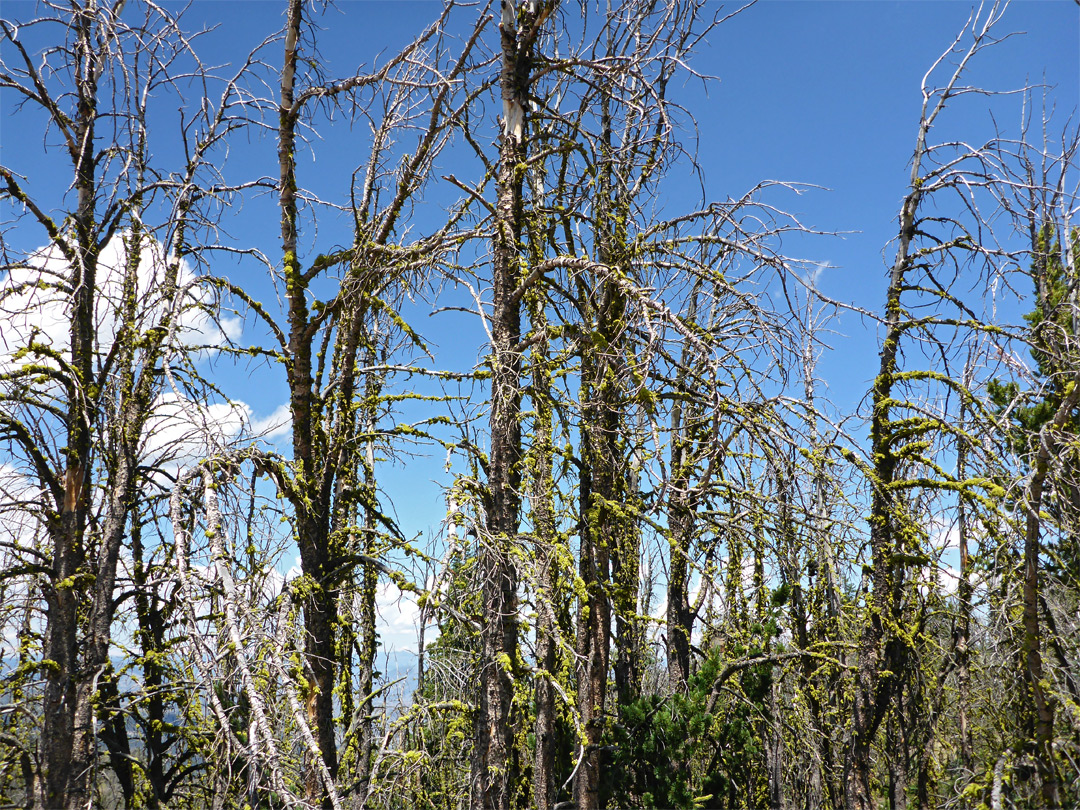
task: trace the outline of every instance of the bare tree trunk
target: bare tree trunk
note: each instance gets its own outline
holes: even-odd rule
[[[75,583],[84,570],[86,525],[90,507],[91,429],[86,406],[80,395],[92,380],[95,287],[98,255],[95,215],[96,185],[94,142],[100,57],[93,41],[97,5],[92,0],[76,12],[75,29],[77,116],[74,124],[76,143],[72,150],[78,206],[74,216],[75,235],[74,255],[68,256],[73,294],[70,334],[70,364],[74,375],[66,421],[65,467],[63,474],[63,499],[52,535],[54,576],[59,583]],[[96,686],[94,673],[87,673],[79,657],[79,594],[75,586],[51,584],[45,591],[48,608],[43,657],[54,664],[45,670],[42,740],[46,808],[75,808],[87,804],[94,749],[90,698]]]
[[[538,4],[503,2],[500,29],[501,50],[500,91],[503,104],[503,126],[496,177],[495,229],[492,248],[491,369],[490,450],[487,472],[486,527],[480,550],[479,568],[482,578],[481,678],[479,704],[474,714],[474,741],[472,767],[472,802],[476,810],[509,810],[515,781],[512,708],[515,675],[519,672],[517,597],[519,575],[512,551],[517,538],[520,515],[521,457],[521,353],[517,346],[521,337],[522,257],[524,163],[527,152],[525,140],[534,46],[544,20],[554,8],[553,1]]]
[[[666,645],[668,680],[674,690],[685,690],[690,674],[690,642],[693,618],[689,601],[689,562],[690,546],[693,534],[693,515],[683,493],[676,494],[674,487],[685,486],[685,479],[680,477],[675,479],[669,513],[669,574],[667,588]],[[676,404],[672,417],[673,437],[681,428],[681,405]],[[685,464],[681,439],[676,439],[678,449],[673,449],[673,455],[678,455],[678,462],[673,458],[673,470]]]
[[[605,727],[613,612],[633,615],[637,605],[636,557],[632,558],[624,533],[630,529],[614,505],[625,503],[625,464],[618,445],[625,426],[621,400],[620,349],[624,337],[626,306],[625,295],[613,281],[604,279],[588,290],[580,283],[581,307],[591,318],[587,328],[599,338],[582,345],[582,476],[579,496],[581,549],[580,574],[588,595],[579,609],[578,656],[585,666],[579,686],[579,708],[587,740],[575,781],[574,794],[578,808],[600,808],[601,746]],[[601,156],[594,205],[593,234],[600,263],[607,266],[619,265],[623,259],[619,248],[626,240],[618,230],[616,210],[612,199],[611,124],[608,95],[600,94]],[[616,677],[618,691],[628,694],[633,676],[632,651],[626,650]],[[618,592],[628,576],[633,578],[633,596]],[[615,583],[614,570],[621,569],[623,583]],[[624,638],[630,638],[629,629],[624,628]]]
[[[374,434],[375,428],[373,416],[369,412],[365,431],[368,436],[363,472],[364,502],[362,506],[364,516],[362,550],[367,560],[363,564],[360,594],[359,653],[359,673],[357,688],[360,699],[354,710],[358,716],[359,723],[357,747],[355,807],[364,807],[371,785],[375,732],[373,691],[375,686],[375,662],[378,649],[378,639],[376,625],[376,606],[378,583],[378,571],[374,563],[377,558],[377,524],[375,514],[375,463]],[[378,384],[370,380],[365,395],[366,402],[373,408]],[[422,679],[422,658],[420,659],[418,678]],[[422,683],[418,683],[418,689],[422,688]]]
[[[1039,437],[1039,449],[1032,478],[1027,488],[1025,508],[1027,513],[1024,542],[1023,617],[1023,635],[1022,652],[1030,697],[1035,709],[1035,759],[1040,779],[1043,800],[1047,808],[1059,807],[1059,782],[1053,751],[1055,701],[1046,686],[1041,649],[1042,636],[1039,613],[1040,580],[1039,568],[1041,522],[1040,515],[1044,483],[1048,471],[1052,440],[1045,429]],[[1074,394],[1066,399],[1074,404],[1078,399],[1074,381]]]
[[[604,731],[610,658],[611,623],[611,559],[616,527],[611,507],[616,484],[607,426],[609,388],[605,384],[605,368],[610,358],[594,355],[586,349],[582,358],[582,470],[579,484],[580,534],[579,575],[585,586],[585,597],[579,601],[576,651],[579,663],[578,707],[586,737],[574,784],[574,800],[578,808],[600,808],[601,744]],[[605,346],[610,344],[610,324],[599,319],[589,327],[605,335]]]
[[[641,525],[637,512],[642,506],[639,492],[640,450],[634,445],[642,439],[629,424],[624,424],[619,435],[624,443],[632,448],[629,452],[630,458],[621,461],[621,485],[626,512],[621,519],[612,573],[615,590],[616,628],[616,658],[614,673],[619,705],[629,705],[641,696],[646,665],[646,624],[642,617],[647,616],[649,612],[641,606],[648,596],[642,592],[642,570]]]
[[[70,27],[74,34],[75,115],[68,120],[48,98],[42,100],[67,138],[77,200],[70,233],[56,231],[50,220],[43,221],[68,267],[71,300],[66,414],[63,470],[54,490],[59,502],[48,529],[53,545],[53,581],[44,590],[48,607],[43,654],[51,666],[45,667],[41,742],[45,807],[83,808],[90,799],[98,751],[94,725],[99,690],[108,681],[111,628],[117,605],[114,592],[119,559],[135,497],[140,439],[157,385],[162,344],[171,323],[171,309],[145,336],[136,333],[137,277],[145,235],[136,221],[124,248],[125,266],[114,269],[122,274],[121,326],[112,346],[116,382],[95,379],[98,344],[98,266],[105,236],[119,229],[121,213],[110,209],[108,222],[99,220],[98,201],[101,194],[95,127],[99,115],[99,83],[121,24],[110,11],[89,0],[73,9]],[[94,483],[104,485],[104,502],[97,520],[91,518]],[[173,263],[160,281],[166,297],[176,289],[176,267]],[[130,163],[141,167],[146,158],[144,138],[138,137]],[[138,130],[143,120],[137,107],[117,113]],[[113,419],[109,420],[103,410],[106,397],[115,396]],[[187,208],[181,205],[174,225],[181,234]],[[136,212],[142,204],[137,193],[126,202]],[[191,158],[185,180],[189,183],[199,155]]]
[[[888,784],[889,810],[907,810],[907,789],[908,783],[907,746],[901,720],[897,717],[903,713],[902,698],[898,695],[896,701],[896,709],[891,713],[887,722],[886,740],[887,744],[886,759],[889,780]]]
[[[1024,492],[1022,505],[1025,512],[1024,553],[1024,571],[1022,595],[1022,615],[1023,637],[1021,651],[1028,689],[1026,699],[1035,711],[1034,752],[1043,801],[1047,807],[1059,807],[1061,800],[1061,785],[1054,752],[1055,698],[1048,689],[1042,654],[1043,629],[1040,617],[1041,594],[1040,571],[1040,554],[1044,500],[1052,463],[1062,443],[1062,433],[1080,399],[1080,373],[1069,350],[1053,351],[1042,333],[1045,321],[1035,328],[1035,344],[1043,355],[1040,364],[1057,373],[1062,398],[1052,416],[1037,432],[1030,478]],[[1043,240],[1049,241],[1047,221],[1054,212],[1038,210],[1037,204],[1028,204],[1028,214],[1039,310],[1045,317],[1054,310],[1049,297],[1049,245],[1039,244]],[[1080,333],[1080,293],[1076,285],[1076,268],[1067,214],[1062,235],[1065,283],[1071,285],[1069,300],[1061,302],[1070,308],[1072,340]],[[1039,185],[1029,176],[1029,185],[1034,200],[1041,193]]]
[[[785,810],[784,774],[784,743],[781,710],[779,699],[780,683],[774,682],[770,686],[769,711],[766,750],[766,764],[770,810]]]
[[[599,808],[600,748],[604,725],[608,673],[611,612],[608,592],[610,554],[598,525],[603,511],[593,509],[591,474],[583,472],[580,487],[582,522],[579,574],[586,587],[586,598],[579,604],[577,656],[584,664],[579,680],[579,711],[585,731],[584,748],[574,784],[574,801],[579,810]],[[583,443],[592,444],[593,437],[583,438]]]
[[[553,516],[553,496],[551,474],[551,406],[538,399],[536,403],[538,434],[533,434],[538,445],[531,463],[533,467],[533,523],[536,534],[537,602],[536,655],[539,672],[536,684],[536,702],[534,784],[534,803],[537,810],[551,810],[556,801],[559,784],[556,768],[559,741],[555,686],[553,680],[559,677],[558,632],[558,605],[563,587],[559,569],[561,556],[555,544],[559,543]],[[534,396],[543,397],[542,389],[544,372],[534,367]]]
[[[871,507],[870,529],[872,594],[868,597],[868,613],[859,643],[852,725],[852,740],[845,768],[845,793],[848,810],[871,810],[873,805],[870,787],[872,742],[890,702],[897,671],[886,652],[896,646],[887,643],[886,628],[899,609],[895,602],[895,574],[892,559],[894,548],[893,528],[896,507],[894,492],[888,487],[894,479],[896,465],[890,432],[889,406],[902,331],[900,297],[909,263],[909,247],[914,235],[916,210],[921,196],[916,189],[905,201],[901,217],[901,242],[891,274],[885,310],[886,331],[880,357],[880,369],[872,390],[871,456],[874,461],[874,485]],[[921,152],[917,152],[912,177],[917,177]]]
[[[569,558],[569,549],[561,548],[555,520],[554,443],[553,439],[552,364],[549,354],[548,326],[544,296],[531,291],[527,295],[533,346],[529,359],[532,388],[532,449],[528,462],[532,525],[535,537],[536,664],[538,669],[535,692],[536,705],[533,798],[536,810],[551,810],[557,801],[559,784],[556,766],[559,744],[559,723],[554,680],[560,676],[558,639],[559,621],[565,587],[564,554]],[[536,212],[529,224],[530,261],[536,265],[543,260],[547,218]],[[542,182],[538,170],[534,169],[533,204],[538,207],[545,205]]]
[[[669,464],[671,480],[669,484],[668,517],[669,574],[668,578],[666,623],[667,631],[666,655],[669,684],[673,690],[685,691],[690,675],[690,649],[694,618],[689,599],[690,558],[694,537],[696,503],[691,488],[693,441],[689,435],[692,423],[701,416],[695,404],[677,399],[672,407],[670,427],[671,445]],[[686,387],[687,370],[697,357],[694,348],[688,345],[683,348],[682,366],[676,379],[676,389]],[[700,284],[695,284],[690,296],[687,319],[692,324],[697,316]]]
[[[958,615],[954,632],[954,655],[957,674],[957,718],[959,739],[960,759],[964,780],[971,777],[974,765],[969,714],[971,673],[970,668],[970,637],[973,589],[971,580],[972,570],[969,548],[969,520],[967,499],[961,495],[958,504],[957,524],[960,578],[957,589],[957,603]],[[967,478],[968,443],[960,441],[957,448],[957,478],[962,481]],[[961,407],[960,420],[961,429],[966,429],[965,423],[968,413],[966,405]],[[969,805],[967,798],[962,796],[960,805],[965,808]],[[966,387],[971,383],[965,380]]]
[[[894,484],[898,466],[891,413],[898,404],[893,398],[899,365],[900,343],[907,331],[902,298],[908,284],[908,274],[916,265],[919,212],[925,193],[921,171],[928,151],[927,134],[946,103],[968,60],[981,47],[979,35],[952,76],[945,90],[934,96],[923,85],[923,102],[910,176],[910,187],[901,207],[897,250],[889,278],[884,311],[884,335],[880,353],[880,366],[871,391],[871,447],[870,574],[871,592],[867,598],[867,613],[858,646],[858,659],[852,711],[851,742],[845,764],[845,802],[848,810],[872,810],[871,755],[873,740],[893,698],[895,686],[909,664],[896,633],[902,613],[904,567],[894,559],[899,548],[897,540],[902,503]]]
[[[328,580],[331,564],[328,505],[320,490],[318,473],[323,466],[320,454],[325,453],[314,441],[317,421],[313,401],[315,385],[312,366],[312,340],[316,333],[309,320],[307,280],[299,261],[297,231],[296,127],[300,118],[294,91],[304,10],[302,0],[289,0],[285,33],[285,52],[280,84],[278,151],[282,251],[288,310],[289,387],[292,422],[293,455],[298,465],[293,503],[297,511],[296,529],[302,569],[310,585],[303,602],[305,629],[305,659],[310,676],[304,697],[308,722],[314,734],[324,764],[332,779],[337,777],[337,748],[334,727],[335,646],[334,629],[339,614],[336,593]],[[306,769],[307,800],[330,807],[316,763]]]

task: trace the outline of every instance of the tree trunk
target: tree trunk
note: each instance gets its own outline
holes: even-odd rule
[[[536,705],[533,798],[536,810],[552,810],[557,801],[559,784],[556,764],[560,740],[554,681],[560,674],[557,636],[564,589],[563,552],[568,555],[569,549],[561,549],[555,521],[555,486],[553,478],[554,449],[550,359],[544,296],[532,291],[527,295],[532,335],[535,342],[530,354],[533,409],[532,450],[528,461],[532,525],[535,538],[536,665],[538,669],[535,692]],[[535,263],[542,262],[546,219],[535,215],[541,220],[529,230],[530,260]],[[543,204],[541,183],[536,182],[533,189],[533,202],[538,206]]]
[[[296,538],[307,589],[302,600],[305,632],[304,651],[309,677],[304,697],[308,721],[331,779],[337,775],[337,749],[333,723],[336,650],[334,629],[338,610],[336,593],[328,579],[332,563],[329,545],[329,510],[319,480],[326,449],[318,447],[315,438],[318,416],[315,412],[312,361],[313,328],[309,320],[306,279],[298,255],[297,222],[296,135],[299,113],[295,103],[295,83],[303,18],[303,0],[289,0],[285,36],[285,52],[280,84],[278,147],[282,252],[288,311],[289,380],[293,454],[297,468],[291,499],[296,512]],[[316,763],[310,763],[305,776],[307,800],[329,810],[330,803]]]
[[[688,576],[690,547],[693,529],[693,516],[683,496],[674,494],[669,512],[669,575],[667,587],[666,640],[667,667],[669,684],[673,690],[685,691],[690,675],[690,642],[692,630],[692,617],[688,594],[689,580]],[[685,485],[684,481],[676,480],[675,486]]]
[[[607,591],[609,580],[609,550],[599,526],[605,510],[595,508],[592,490],[592,469],[587,469],[581,474],[580,489],[582,524],[581,531],[579,575],[586,588],[586,595],[579,605],[577,650],[580,672],[578,688],[579,694],[578,708],[585,731],[584,748],[574,784],[574,802],[578,810],[599,810],[600,748],[604,727],[604,714],[609,661],[610,603]],[[595,437],[583,435],[583,443],[587,449]],[[588,459],[594,452],[588,449],[583,454]]]
[[[96,186],[94,148],[99,57],[93,39],[97,3],[89,2],[78,12],[75,27],[77,114],[75,129],[79,151],[72,153],[78,202],[74,220],[77,255],[69,257],[72,295],[70,338],[70,367],[76,378],[70,381],[66,434],[63,502],[50,530],[55,581],[46,588],[47,613],[43,658],[52,664],[44,670],[45,676],[41,743],[46,807],[73,810],[87,803],[93,752],[91,700],[95,686],[95,673],[88,672],[79,658],[80,598],[76,584],[86,573],[86,527],[90,508],[92,436],[86,406],[81,396],[93,379],[95,289],[98,254],[95,214]]]
[[[693,443],[688,431],[698,415],[696,406],[677,399],[672,406],[670,427],[671,445],[669,464],[668,528],[669,568],[666,617],[666,654],[669,685],[672,690],[685,692],[690,674],[690,650],[694,617],[689,600],[689,571],[695,527],[695,503],[691,489],[691,475]],[[688,344],[682,351],[682,365],[676,377],[676,389],[685,389],[687,370],[696,358],[696,353]],[[695,284],[690,296],[687,320],[692,323],[697,317],[699,284]]]
[[[378,571],[372,562],[364,562],[362,570],[360,598],[359,657],[359,675],[357,687],[360,700],[355,709],[359,718],[356,771],[356,807],[364,807],[370,788],[375,743],[374,704],[373,700],[375,663],[378,647],[376,620],[376,605],[378,585]],[[364,517],[362,547],[363,554],[371,560],[377,559],[375,504],[375,463],[374,440],[369,438],[366,444],[366,456],[363,473],[365,491],[363,509]],[[365,428],[370,437],[374,435],[375,426],[369,413],[369,418]],[[370,386],[365,398],[370,404],[375,395]],[[420,671],[418,678],[422,679],[422,658],[418,664]],[[422,683],[418,682],[418,689],[422,689]]]
[[[478,564],[482,580],[480,699],[474,715],[474,742],[472,762],[472,803],[475,810],[509,810],[516,777],[512,709],[515,675],[519,670],[517,598],[519,575],[513,555],[520,520],[521,450],[521,354],[517,347],[521,330],[521,294],[516,287],[523,281],[521,249],[526,119],[531,81],[533,51],[542,16],[551,12],[549,5],[522,4],[520,11],[513,2],[504,2],[500,25],[501,55],[500,88],[503,105],[503,127],[496,178],[496,203],[492,252],[491,369],[490,450],[487,471],[486,523]]]
[[[924,115],[920,128],[911,173],[911,190],[904,200],[900,217],[899,245],[891,271],[885,306],[885,333],[880,354],[879,370],[871,391],[872,408],[870,432],[873,486],[870,516],[871,592],[867,599],[867,615],[859,643],[852,722],[852,739],[845,767],[845,799],[848,810],[873,810],[870,788],[872,742],[892,698],[893,686],[906,662],[892,659],[898,651],[893,631],[887,631],[899,617],[897,572],[893,558],[897,547],[894,535],[898,504],[895,491],[892,487],[896,470],[890,414],[901,339],[904,334],[901,297],[912,262],[911,258],[918,208],[922,199],[920,169],[930,122]]]
[[[1040,779],[1042,798],[1047,808],[1059,807],[1059,791],[1057,769],[1054,761],[1053,746],[1055,703],[1053,697],[1046,688],[1041,649],[1042,636],[1039,617],[1040,517],[1043,487],[1049,464],[1048,438],[1044,433],[1040,438],[1040,451],[1026,495],[1027,516],[1024,543],[1023,613],[1023,635],[1022,652],[1028,684],[1029,698],[1035,709],[1035,760]]]
[[[885,757],[888,771],[888,793],[890,810],[907,810],[907,791],[908,779],[907,746],[901,722],[897,716],[902,714],[902,698],[898,695],[895,702],[897,709],[888,717],[886,734],[887,748]]]

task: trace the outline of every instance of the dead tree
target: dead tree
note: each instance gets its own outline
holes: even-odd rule
[[[141,468],[146,425],[163,387],[162,367],[170,358],[181,367],[194,311],[206,303],[190,270],[207,205],[231,193],[214,166],[226,136],[243,122],[242,96],[234,79],[216,80],[198,61],[173,18],[153,4],[120,8],[88,0],[52,9],[52,17],[1,24],[6,53],[0,72],[0,90],[11,103],[36,107],[71,168],[63,218],[50,213],[65,191],[36,188],[13,166],[0,166],[0,197],[21,222],[36,224],[39,250],[20,257],[5,256],[7,279],[3,293],[5,336],[19,349],[3,372],[3,433],[11,455],[39,493],[31,509],[43,529],[44,547],[34,551],[33,582],[46,604],[45,631],[39,671],[44,682],[41,734],[27,790],[32,807],[81,808],[91,803],[98,755],[96,705],[112,679],[109,657],[118,567],[147,471]],[[147,124],[157,95],[173,100],[179,65],[220,92],[166,135]],[[185,151],[174,167],[151,162],[155,143],[173,136]],[[67,330],[50,327],[66,314]]]
[[[371,346],[370,315],[381,310],[392,315],[392,286],[434,264],[462,212],[454,211],[440,230],[403,245],[396,240],[410,201],[427,180],[434,159],[446,142],[460,114],[459,79],[483,24],[477,27],[456,56],[448,55],[442,40],[450,5],[415,41],[380,66],[337,80],[326,80],[318,63],[303,55],[315,46],[305,35],[307,12],[301,0],[290,0],[284,36],[284,59],[278,103],[279,208],[281,219],[281,275],[287,306],[287,324],[280,326],[266,318],[279,342],[288,384],[292,422],[292,460],[278,466],[278,480],[295,513],[296,538],[306,582],[303,603],[307,684],[304,702],[324,767],[335,780],[339,764],[334,717],[335,683],[341,663],[337,633],[341,584],[359,557],[351,546],[353,510],[359,505],[368,512],[368,522],[376,512],[366,455],[357,439],[371,429],[370,418],[356,417],[353,401],[368,384],[359,369]],[[321,106],[369,108],[375,122],[373,144],[367,163],[359,169],[360,184],[352,190],[354,231],[352,246],[308,257],[300,236],[303,219],[301,179],[297,172],[300,127],[316,122]],[[413,153],[401,155],[393,151],[397,133],[418,125]],[[316,286],[339,271],[336,288],[326,300],[311,301]],[[307,800],[329,802],[313,763]],[[324,347],[331,347],[331,363],[322,361]],[[370,757],[370,746],[362,744],[361,760]],[[316,216],[321,205],[313,200],[309,209]],[[361,774],[366,773],[370,763],[360,763]],[[369,582],[367,598],[375,596]]]
[[[1001,19],[1001,9],[997,6],[971,18],[956,40],[925,75],[922,85],[922,104],[908,191],[900,212],[896,255],[890,270],[882,323],[883,329],[879,369],[870,394],[870,461],[857,463],[867,478],[870,493],[868,595],[858,646],[850,741],[845,761],[845,805],[851,810],[871,808],[872,749],[880,726],[892,707],[902,712],[899,697],[908,675],[919,665],[909,625],[918,581],[911,575],[928,560],[915,515],[920,493],[950,490],[977,500],[990,484],[983,479],[951,480],[933,459],[942,441],[957,435],[949,414],[931,408],[935,386],[961,400],[974,401],[972,393],[947,365],[961,337],[997,330],[972,314],[953,282],[964,274],[994,274],[1000,252],[977,207],[961,197],[972,189],[983,188],[984,152],[959,143],[934,144],[928,136],[936,120],[955,98],[975,91],[960,84],[973,58],[995,41],[990,29]],[[903,366],[904,345],[917,339],[933,346],[946,365],[929,371]],[[952,56],[956,61],[944,84],[936,89],[931,83],[936,72]],[[930,208],[933,202],[942,207],[948,199],[956,205],[944,216]],[[919,306],[928,309],[927,314],[915,314]]]

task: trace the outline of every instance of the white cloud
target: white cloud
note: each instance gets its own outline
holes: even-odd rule
[[[420,609],[415,594],[398,590],[396,586],[388,582],[380,582],[376,593],[377,627],[383,649],[391,652],[416,651],[418,646],[418,633],[420,625]],[[437,626],[429,626],[425,632],[425,644],[430,643],[438,634]]]
[[[302,570],[300,557],[296,556],[292,564],[284,576],[284,581],[290,581],[299,577],[302,575]],[[284,582],[282,582],[282,587],[284,586]]]
[[[5,511],[5,516],[0,522],[0,540],[18,547],[29,546],[40,528],[40,523],[30,507],[40,498],[41,490],[9,463],[0,463],[0,504]],[[6,554],[9,550],[5,547],[0,554]]]
[[[158,325],[171,310],[174,314],[170,354],[197,348],[202,355],[216,351],[226,340],[240,337],[241,323],[237,318],[214,319],[213,291],[199,284],[193,268],[184,260],[177,265],[175,290],[165,283],[170,257],[166,256],[164,247],[150,236],[142,237],[137,257],[132,255],[136,244],[130,232],[120,232],[106,244],[99,255],[95,283],[95,346],[97,374],[108,366],[123,319],[125,287],[133,284],[135,300],[133,327],[141,333]],[[50,351],[63,360],[69,352],[73,296],[70,289],[72,272],[58,245],[53,244],[33,252],[23,264],[15,266],[0,280],[0,373],[28,366],[59,368],[60,360],[49,356]],[[175,466],[215,451],[237,438],[251,417],[245,404],[205,404],[190,399],[174,385],[172,393],[161,394],[155,399],[143,438],[142,461]],[[64,396],[60,382],[37,374],[8,381],[0,386],[29,385],[35,392],[28,397],[21,394],[11,397],[13,403],[40,397]],[[132,274],[130,266],[138,258]]]
[[[827,261],[814,261],[810,260],[805,263],[805,270],[803,278],[807,285],[812,288],[816,288],[820,278],[825,270],[835,269],[836,266]]]
[[[0,462],[0,543],[0,571],[10,571],[17,566],[44,562],[33,552],[41,550],[40,537],[43,527],[33,506],[41,498],[41,489],[10,464]],[[29,577],[8,577],[3,584],[3,599],[0,605],[0,664],[15,661],[22,643],[19,636],[27,616],[22,607],[35,600],[31,595]],[[43,612],[33,611],[29,614],[30,630],[42,633]]]
[[[381,579],[376,590],[376,629],[384,652],[417,652],[418,634],[421,616],[416,593],[400,590],[391,582]],[[279,591],[288,582],[300,577],[302,573],[300,557],[296,555],[284,576],[278,575],[274,580]],[[438,626],[429,614],[426,618],[425,645],[430,643],[439,635]],[[349,604],[343,604],[342,609],[347,610]],[[429,581],[427,587],[433,587],[434,583]],[[356,600],[361,597],[356,593]]]
[[[916,574],[919,590],[924,597],[930,594],[931,586],[941,595],[949,598],[957,596],[962,576],[959,568],[953,565],[939,561],[919,568]],[[972,589],[973,598],[977,601],[986,597],[989,584],[985,574],[977,571],[969,571],[968,581]]]
[[[0,370],[10,370],[24,360],[16,354],[33,342],[63,354],[69,349],[72,296],[69,290],[72,273],[58,246],[50,245],[36,251],[21,265],[14,266],[0,282]],[[240,337],[242,322],[233,316],[216,321],[213,315],[213,292],[200,284],[191,266],[182,260],[177,268],[177,293],[165,284],[168,262],[163,247],[150,237],[143,237],[134,274],[136,305],[134,327],[142,332],[158,324],[170,309],[176,313],[173,348],[205,347],[212,352],[226,340]],[[130,232],[115,235],[100,252],[96,273],[95,340],[100,365],[109,354],[122,322],[123,295],[133,247]],[[25,356],[25,362],[52,362],[36,354]]]
[[[959,525],[954,521],[946,525],[937,524],[939,525],[929,527],[929,541],[931,549],[940,554],[950,550],[955,550],[959,548],[959,540],[960,536]]]
[[[958,591],[961,575],[959,570],[947,565],[942,565],[937,567],[937,578],[938,584],[944,594],[951,596],[955,595]]]
[[[291,409],[288,403],[283,403],[267,416],[259,418],[253,418],[249,416],[249,429],[257,437],[272,441],[288,435],[291,429]]]
[[[175,469],[221,450],[240,435],[249,418],[247,406],[242,403],[219,403],[207,404],[195,401],[170,392],[159,396],[152,405],[150,417],[147,422],[140,455],[144,463],[160,465]]]
[[[100,253],[95,283],[95,373],[100,375],[114,356],[113,347],[122,323],[125,280],[136,297],[133,327],[141,333],[159,324],[167,312],[174,311],[173,335],[167,355],[197,347],[201,356],[213,352],[228,338],[240,337],[240,319],[215,320],[213,291],[199,284],[194,270],[184,261],[177,266],[177,290],[170,290],[165,281],[167,266],[164,248],[148,236],[142,240],[137,265],[131,259],[130,233],[121,233],[110,240]],[[56,244],[35,251],[22,263],[0,277],[0,373],[9,373],[23,367],[58,369],[69,354],[72,300],[70,267]],[[242,403],[203,403],[174,389],[155,398],[141,441],[140,461],[173,470],[235,442],[251,419],[249,409]],[[43,530],[31,503],[43,497],[31,478],[26,478],[13,466],[0,462],[0,538],[17,546],[31,543]],[[49,425],[50,413],[31,404],[37,401],[63,406],[64,389],[59,380],[37,373],[0,381],[0,394],[9,394],[3,407],[13,410],[24,407],[31,413],[18,413],[20,420],[30,419],[42,433],[54,432],[57,444],[62,443],[62,425]],[[0,556],[5,571],[15,563],[11,555],[26,556],[8,548]],[[25,587],[26,578],[8,579],[8,597],[16,587]]]
[[[280,405],[267,416],[253,417],[251,406],[240,400],[208,404],[188,398],[171,391],[156,398],[146,427],[141,455],[144,463],[162,466],[174,474],[180,468],[223,450],[245,436],[275,441],[287,436],[291,429],[291,410],[287,403]]]

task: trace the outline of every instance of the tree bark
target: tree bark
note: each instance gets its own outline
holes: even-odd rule
[[[314,408],[314,383],[312,363],[312,341],[315,331],[310,321],[307,297],[308,280],[302,270],[298,250],[298,217],[295,151],[299,110],[296,104],[295,86],[304,9],[302,0],[288,0],[284,60],[280,83],[278,143],[279,176],[278,199],[281,221],[281,242],[288,311],[288,351],[287,374],[292,422],[292,446],[296,472],[289,496],[296,513],[296,540],[306,581],[302,600],[305,632],[304,651],[308,677],[304,698],[308,723],[314,735],[325,767],[333,779],[337,774],[337,746],[333,723],[336,650],[334,629],[338,616],[337,594],[328,579],[332,562],[329,532],[329,506],[321,482],[328,449],[320,446],[316,436],[318,417]],[[307,800],[329,810],[329,800],[320,777],[318,763],[308,765],[305,779]]]
[[[68,257],[73,294],[70,331],[70,366],[75,378],[69,381],[62,502],[50,530],[55,581],[46,588],[47,614],[43,658],[51,663],[45,670],[42,739],[46,807],[72,809],[88,802],[89,776],[92,767],[91,704],[96,679],[79,659],[79,591],[75,584],[86,574],[86,528],[90,507],[92,452],[92,428],[82,395],[92,382],[95,289],[98,254],[96,219],[95,125],[97,117],[97,85],[100,58],[93,40],[97,4],[92,0],[76,10],[75,33],[77,111],[74,126],[75,140],[70,156],[74,165],[77,208],[74,217],[75,254]]]
[[[519,574],[513,553],[520,521],[521,451],[521,354],[517,347],[521,334],[521,295],[517,288],[522,279],[523,186],[527,151],[525,138],[535,42],[544,19],[551,11],[555,3],[515,3],[504,1],[500,25],[501,59],[499,87],[504,110],[497,168],[492,254],[491,367],[490,450],[487,471],[486,523],[478,563],[482,578],[481,681],[478,705],[474,714],[474,739],[471,780],[472,806],[478,810],[509,810],[516,781],[512,708],[515,676],[520,670],[517,597]]]
[[[563,560],[570,555],[558,535],[555,517],[553,410],[551,374],[552,370],[544,295],[535,289],[526,295],[534,344],[529,359],[532,390],[532,448],[528,462],[532,525],[535,538],[536,663],[538,670],[535,692],[536,705],[533,798],[536,810],[552,810],[558,799],[557,759],[561,742],[554,680],[561,675],[558,635],[561,630],[559,616],[563,611],[565,570]],[[530,261],[536,264],[543,260],[548,219],[536,212],[528,224]],[[533,185],[533,204],[544,206],[542,181],[537,180]]]

